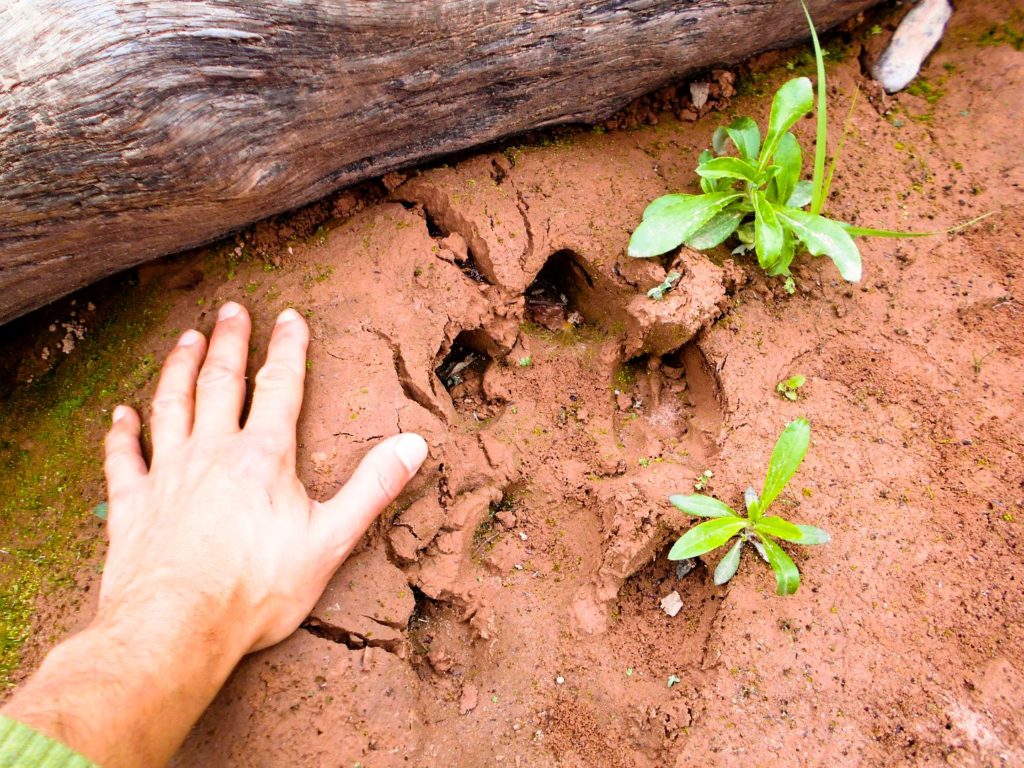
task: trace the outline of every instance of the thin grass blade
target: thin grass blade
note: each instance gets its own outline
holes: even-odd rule
[[[816,133],[813,181],[814,194],[811,203],[811,213],[819,214],[824,200],[822,195],[824,183],[826,152],[827,154],[827,109],[826,76],[823,56],[813,20],[804,0],[800,0],[809,26],[815,55],[817,74],[817,100]]]

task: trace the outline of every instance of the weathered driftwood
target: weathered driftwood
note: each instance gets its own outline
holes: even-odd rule
[[[634,97],[696,69],[741,60],[757,50],[792,43],[808,35],[797,0],[566,0],[418,2],[391,0],[0,0],[0,323],[117,270],[205,242],[261,218],[303,204],[341,186],[406,165],[536,127],[602,119]],[[872,0],[811,0],[818,27],[825,28],[872,4]]]

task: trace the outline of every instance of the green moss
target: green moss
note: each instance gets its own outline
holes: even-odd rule
[[[1009,19],[1002,23],[994,25],[980,35],[977,41],[983,46],[993,46],[1008,45],[1018,51],[1024,49],[1024,12],[1014,10],[1010,15]]]
[[[158,292],[153,288],[144,291],[129,291],[107,320],[79,345],[74,354],[50,373],[16,390],[9,400],[0,403],[0,421],[10,429],[0,446],[0,538],[5,544],[0,556],[0,687],[6,687],[21,663],[22,648],[31,631],[36,600],[41,596],[60,593],[60,603],[66,603],[82,566],[92,558],[99,532],[90,511],[101,498],[102,480],[101,441],[110,409],[118,402],[131,399],[158,368],[153,354],[138,355],[133,349],[146,331],[166,312],[152,303]],[[57,636],[62,628],[47,628]]]
[[[943,86],[946,78],[943,76],[938,83],[934,83],[923,77],[918,78],[905,89],[907,93],[923,98],[931,105],[936,104],[945,94],[945,90]]]

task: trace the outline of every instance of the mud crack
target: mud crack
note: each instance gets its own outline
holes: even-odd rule
[[[384,332],[374,328],[365,328],[384,341],[391,350],[396,373],[400,385],[406,398],[421,406],[445,424],[448,424],[448,417],[426,392],[413,381],[399,344]]]

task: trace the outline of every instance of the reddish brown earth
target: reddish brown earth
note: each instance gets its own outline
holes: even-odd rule
[[[305,309],[314,337],[300,440],[300,475],[316,495],[331,495],[371,443],[400,430],[418,430],[432,446],[426,468],[340,571],[306,626],[279,646],[246,659],[173,762],[177,766],[476,766],[905,765],[1010,766],[1024,763],[1024,530],[1024,335],[1021,122],[1024,117],[1024,53],[986,32],[1011,14],[1013,2],[963,3],[923,74],[942,95],[884,97],[862,74],[862,61],[881,47],[872,19],[852,32],[830,75],[834,142],[855,87],[860,87],[829,212],[864,226],[932,231],[994,209],[995,215],[962,233],[917,240],[865,240],[863,283],[846,285],[828,260],[797,259],[793,297],[742,258],[685,251],[661,262],[628,260],[624,245],[646,202],[667,191],[693,190],[695,158],[717,123],[736,113],[765,119],[770,92],[806,60],[793,51],[752,62],[729,109],[691,123],[662,112],[655,125],[619,131],[567,133],[387,180],[386,189],[339,198],[329,224],[304,242],[310,212],[276,241],[276,224],[239,241],[241,250],[193,254],[152,269],[168,314],[141,342],[162,354],[177,331],[211,325],[213,308],[230,297],[251,306],[260,350],[276,313],[289,304]],[[772,444],[784,424],[799,415],[813,423],[809,456],[780,502],[781,515],[831,531],[830,545],[793,551],[804,580],[796,596],[779,598],[770,571],[747,552],[737,577],[724,588],[710,583],[717,553],[680,578],[664,554],[690,522],[664,501],[711,469],[710,493],[739,506],[746,485],[759,485]],[[678,287],[658,303],[644,295],[672,269],[684,273]],[[798,372],[808,377],[796,403],[775,393],[776,382]],[[685,607],[671,619],[658,602],[676,589]],[[37,625],[25,668],[48,647]],[[132,399],[144,405],[154,385],[152,378]],[[814,123],[807,120],[797,130],[809,147]]]

